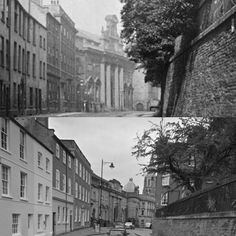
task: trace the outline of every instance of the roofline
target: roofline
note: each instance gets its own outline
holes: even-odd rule
[[[42,146],[46,149],[52,154],[54,154],[54,152],[50,149],[38,139],[31,133],[19,123],[13,118],[9,118],[11,121],[19,127],[20,127],[20,129],[24,130],[25,134],[26,133],[36,141]]]

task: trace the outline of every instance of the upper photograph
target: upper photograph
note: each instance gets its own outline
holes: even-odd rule
[[[236,111],[236,0],[167,0],[11,0],[0,0],[0,116],[67,116],[82,117],[86,116],[127,117],[236,117]]]

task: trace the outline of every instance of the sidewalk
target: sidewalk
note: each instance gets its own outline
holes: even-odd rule
[[[101,232],[95,232],[95,229],[92,227],[88,227],[90,228],[86,228],[75,230],[75,231],[63,234],[60,236],[85,236],[100,235],[104,235],[108,232],[109,228],[107,227],[103,227],[101,228]]]

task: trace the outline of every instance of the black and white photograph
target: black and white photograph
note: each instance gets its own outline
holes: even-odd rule
[[[0,236],[177,236],[236,236],[236,30],[236,0],[0,0],[0,211]]]

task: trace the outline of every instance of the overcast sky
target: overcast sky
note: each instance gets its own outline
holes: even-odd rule
[[[92,33],[99,34],[100,36],[102,26],[104,26],[104,30],[105,28],[105,15],[116,14],[120,21],[120,10],[122,9],[122,5],[119,0],[60,0],[60,3],[63,8],[76,24],[76,27],[88,31]],[[118,25],[119,29],[121,28],[121,25]]]
[[[128,182],[129,178],[133,178],[135,184],[140,186],[140,191],[142,191],[143,185],[143,176],[139,174],[142,170],[138,163],[147,163],[147,160],[143,159],[138,162],[135,157],[131,155],[132,149],[136,142],[135,139],[137,133],[142,134],[145,129],[149,129],[152,124],[148,121],[156,122],[160,120],[156,118],[101,118],[65,118],[49,118],[49,127],[54,129],[57,136],[61,139],[74,139],[90,163],[93,171],[100,176],[101,170],[101,160],[114,163],[115,168],[110,170],[109,165],[105,165],[104,168],[103,177],[108,180],[115,178],[124,185]]]

